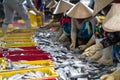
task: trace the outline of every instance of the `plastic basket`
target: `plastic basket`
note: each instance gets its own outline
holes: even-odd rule
[[[34,61],[27,61],[17,62],[13,62],[13,64],[25,64],[36,65],[40,65],[42,67],[54,67],[56,65],[50,60],[38,60]]]
[[[33,39],[29,37],[3,37],[2,40],[6,42],[33,42]]]
[[[0,49],[0,58],[3,57],[4,52],[3,49]]]
[[[30,22],[31,22],[32,27],[37,27],[37,26],[36,13],[33,11],[29,11]]]
[[[12,51],[27,51],[40,50],[38,46],[31,46],[27,47],[20,47],[8,48],[3,49],[6,51],[11,51],[10,49],[12,49]],[[13,49],[14,49],[15,50],[13,50]]]
[[[12,61],[25,61],[23,60],[28,61],[42,60],[53,60],[53,57],[49,54],[30,54],[22,55],[16,54],[18,55],[7,55],[6,58],[11,60]]]
[[[18,37],[25,36],[31,36],[35,33],[29,32],[31,33],[7,33],[6,36],[8,37],[13,36],[11,37],[15,36],[13,37],[18,36],[16,37],[20,36]]]
[[[37,29],[33,28],[29,29],[16,29],[11,32],[14,33],[28,33],[31,32],[29,33],[33,32],[33,33],[37,31]]]
[[[14,30],[12,28],[8,28],[7,31],[8,32],[12,32]],[[1,27],[0,29],[0,33],[3,33]]]
[[[41,16],[36,16],[37,22],[37,26],[41,27],[42,25],[43,27],[43,17]]]
[[[35,79],[29,79],[32,80],[59,80],[56,78],[47,78],[43,79],[37,78]]]
[[[17,43],[13,43],[3,44],[4,49],[5,48],[14,47],[27,47],[32,46],[36,46],[36,43],[34,42],[15,42]]]
[[[42,16],[35,15],[37,14],[33,11],[29,11],[30,22],[31,22],[32,27],[42,26],[43,24],[43,20]]]
[[[39,50],[39,47],[37,46],[31,46],[29,47],[16,47],[24,50]]]
[[[50,54],[42,50],[23,50],[25,51],[19,50],[15,50],[17,51],[9,51],[5,53],[8,55],[33,55],[46,54]]]
[[[18,70],[10,71],[0,72],[0,76],[2,76],[2,79],[6,78],[7,76],[7,78],[12,76],[16,74],[23,74],[29,72],[33,72],[33,71],[37,72],[35,71],[39,72],[43,72],[50,75],[51,76],[45,77],[44,77],[41,79],[48,78],[57,78],[58,76],[58,75],[53,68],[47,68],[49,67],[45,68],[36,68],[28,69]]]
[[[2,71],[6,69],[7,63],[6,59],[4,58],[0,58],[0,71]]]
[[[20,35],[22,36],[13,35],[9,35],[7,36],[8,35],[1,37],[4,38],[8,39],[9,38],[17,39],[21,38],[19,39],[31,38],[34,36],[32,35],[22,35],[24,36]]]

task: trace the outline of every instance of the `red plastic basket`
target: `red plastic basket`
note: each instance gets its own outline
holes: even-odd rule
[[[7,58],[12,60],[13,61],[26,60],[30,61],[33,60],[49,60],[47,59],[53,60],[52,55],[51,57],[50,53],[48,53],[42,50],[26,50],[22,51],[18,50],[19,51],[11,51],[5,52],[3,56]]]
[[[49,78],[47,79],[42,79],[45,80],[59,80],[55,78]]]
[[[37,54],[35,55],[44,54],[50,54],[42,50],[28,50],[20,51],[22,50],[18,50],[16,51],[9,51],[5,53],[8,55],[33,55]]]
[[[0,57],[3,57],[4,52],[3,49],[0,49]]]
[[[35,46],[31,46],[29,47],[16,47],[24,50],[39,50],[39,47]]]
[[[59,80],[55,78],[47,78],[45,79],[30,79],[33,80]]]
[[[21,55],[17,56],[16,54],[16,56],[12,55],[7,55],[6,58],[11,60],[12,61],[18,61],[25,60],[29,61],[40,60],[52,60],[53,62],[53,57],[49,54],[31,54],[33,55],[28,54],[26,55]]]

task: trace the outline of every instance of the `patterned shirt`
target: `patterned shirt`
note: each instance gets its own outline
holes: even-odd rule
[[[105,39],[104,39],[100,42],[103,46],[105,48],[109,46],[113,45],[120,41],[120,32],[106,32],[105,35],[106,36]]]

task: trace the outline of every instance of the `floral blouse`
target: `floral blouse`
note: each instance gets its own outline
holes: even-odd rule
[[[109,46],[113,45],[120,41],[120,32],[106,32],[105,35],[106,36],[105,39],[102,40],[101,43],[103,46],[105,48]]]

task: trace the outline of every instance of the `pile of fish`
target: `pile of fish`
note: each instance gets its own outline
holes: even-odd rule
[[[50,75],[42,72],[40,72],[36,71],[38,72],[32,71],[32,72],[28,72],[23,74],[19,74],[19,73],[12,76],[8,78],[7,77],[2,80],[28,80],[38,78],[48,77]]]
[[[56,70],[60,76],[60,80],[93,80],[91,79],[96,80],[98,80],[100,76],[102,76],[104,74],[108,73],[113,68],[115,67],[112,66],[99,66],[98,65],[96,66],[87,62],[86,61],[85,59],[81,58],[80,57],[80,53],[78,54],[76,54],[76,52],[65,47],[63,45],[56,41],[53,41],[53,37],[54,38],[56,33],[54,31],[50,30],[44,30],[40,29],[34,36],[35,41],[37,42],[40,48],[41,49],[48,52],[54,57],[54,61],[56,65],[55,70],[56,68]],[[110,70],[108,70],[108,67],[109,67],[111,68],[109,68]]]
[[[35,68],[39,68],[43,66],[39,65],[35,65],[25,64],[10,64],[10,62],[6,68],[6,70],[17,70],[24,69]]]

